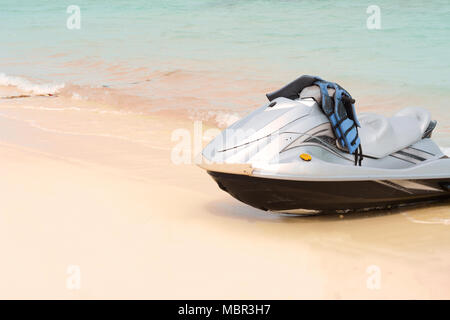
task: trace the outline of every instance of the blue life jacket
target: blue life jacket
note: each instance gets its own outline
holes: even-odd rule
[[[319,86],[322,98],[322,110],[329,119],[336,137],[342,147],[347,149],[351,155],[355,153],[360,145],[360,140],[357,129],[360,125],[355,112],[354,101],[349,93],[344,89],[335,83],[319,80],[314,83]],[[328,94],[328,88],[332,88],[335,89],[334,100]]]

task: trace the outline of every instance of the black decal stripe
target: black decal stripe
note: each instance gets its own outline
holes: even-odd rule
[[[424,161],[427,159],[422,157],[400,150],[402,151],[395,152],[398,154],[402,154],[401,155],[409,157],[415,159],[419,161]]]
[[[427,151],[423,150],[413,147],[409,146],[411,147],[408,147],[408,149],[412,149],[418,151],[429,154],[430,155],[434,156],[436,155]]]
[[[414,164],[416,164],[416,162],[410,161],[403,158],[399,157],[396,156],[391,154],[390,156],[395,158],[401,160]]]
[[[410,194],[414,193],[412,192],[406,188],[399,185],[388,180],[377,180],[376,182],[393,188],[404,192]]]

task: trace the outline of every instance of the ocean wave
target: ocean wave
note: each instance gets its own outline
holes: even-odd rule
[[[414,223],[420,224],[437,225],[435,224],[446,225],[450,225],[450,218],[447,211],[443,212],[435,211],[430,213],[428,210],[419,210],[418,212],[404,213],[403,214],[408,220]]]
[[[0,73],[0,86],[12,86],[24,92],[40,95],[47,94],[56,94],[60,90],[65,87],[65,83],[42,83],[32,82],[24,78],[20,77],[13,76],[9,76],[3,73]]]

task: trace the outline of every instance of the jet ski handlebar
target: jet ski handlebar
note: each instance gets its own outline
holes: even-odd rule
[[[271,101],[277,98],[282,97],[294,100],[298,98],[301,91],[306,87],[313,85],[317,81],[323,80],[320,78],[315,76],[303,75],[280,89],[270,93],[266,94],[269,101]],[[342,95],[342,101],[353,105],[356,101],[350,97],[346,95]]]
[[[271,101],[277,98],[282,97],[294,100],[298,98],[301,91],[306,87],[313,85],[317,81],[322,79],[312,76],[305,75],[300,77],[278,90],[271,93],[266,94],[269,101]]]

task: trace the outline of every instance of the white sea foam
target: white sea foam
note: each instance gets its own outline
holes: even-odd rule
[[[73,92],[72,96],[70,97],[74,100],[88,100],[87,97],[82,96],[78,93],[77,92]]]
[[[440,147],[440,148],[444,154],[450,157],[450,148],[448,147]]]
[[[217,127],[221,128],[225,128],[229,126],[240,119],[242,117],[238,113],[234,112],[233,113],[222,111],[204,111],[194,110],[196,111],[191,111],[189,115],[189,119],[199,121],[205,121],[214,123]]]
[[[54,83],[35,83],[28,80],[24,78],[12,76],[9,76],[3,73],[0,73],[0,86],[12,86],[22,91],[31,93],[36,94],[53,94],[57,93],[60,89],[64,88],[65,84],[64,83],[60,84]]]
[[[431,216],[429,212],[426,212],[426,214],[422,213],[408,213],[406,212],[402,214],[410,221],[414,223],[431,225],[433,224],[450,225],[450,220],[447,212],[442,214],[436,213],[431,214]]]
[[[241,118],[237,113],[217,112],[210,112],[210,115],[214,116],[215,121],[220,128],[228,127],[229,126],[240,119]]]

